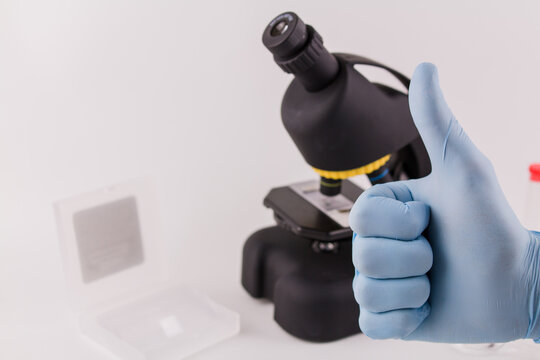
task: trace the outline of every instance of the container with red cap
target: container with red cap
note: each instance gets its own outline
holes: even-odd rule
[[[525,225],[528,229],[538,231],[540,230],[540,163],[536,163],[529,166],[530,176],[529,187],[527,195],[525,214]]]
[[[530,174],[530,180],[533,182],[540,182],[540,163],[534,163],[536,164],[531,164],[529,168]]]

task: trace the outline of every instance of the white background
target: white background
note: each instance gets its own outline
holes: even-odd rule
[[[293,10],[322,34],[328,49],[370,56],[411,76],[416,64],[426,60],[438,65],[443,92],[454,113],[476,144],[491,158],[508,199],[518,214],[525,204],[528,163],[540,160],[540,88],[540,5],[534,1],[228,1],[0,1],[0,359],[103,359],[105,355],[79,338],[67,304],[52,204],[58,199],[131,178],[151,176],[157,184],[164,237],[174,278],[199,289],[242,314],[242,335],[202,353],[194,358],[277,358],[296,354],[310,359],[351,358],[398,355],[402,358],[428,358],[435,352],[451,357],[456,354],[445,345],[425,345],[397,342],[373,342],[360,335],[328,345],[312,345],[287,336],[272,320],[272,305],[251,299],[240,286],[241,248],[248,234],[273,222],[271,212],[262,206],[262,199],[271,187],[316,177],[299,154],[280,123],[279,110],[282,95],[290,79],[273,62],[260,40],[265,24],[281,11]]]

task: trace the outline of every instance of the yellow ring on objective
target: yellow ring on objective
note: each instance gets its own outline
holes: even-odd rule
[[[321,180],[320,182],[321,184],[322,185],[326,187],[340,187],[341,185],[341,183],[329,183]]]
[[[321,176],[329,179],[338,180],[346,179],[347,178],[358,175],[368,174],[379,169],[389,161],[391,155],[387,155],[373,162],[358,168],[353,169],[349,170],[339,171],[330,171],[313,168],[315,172],[317,172]]]

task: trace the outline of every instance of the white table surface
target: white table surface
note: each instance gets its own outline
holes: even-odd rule
[[[309,343],[295,338],[285,333],[272,319],[272,305],[251,299],[244,294],[230,295],[230,299],[236,298],[240,307],[242,329],[239,335],[208,348],[190,357],[192,359],[298,359],[397,359],[471,359],[485,356],[469,355],[461,352],[451,345],[400,341],[395,340],[375,341],[359,334],[342,340],[324,344]],[[93,359],[97,360],[116,359],[101,348],[88,341],[79,334],[74,316],[62,309],[58,308],[40,316],[21,318],[16,322],[2,323],[0,358],[5,359]],[[518,356],[515,350],[504,347],[492,355],[497,359],[540,358],[540,352],[533,358],[534,348]]]
[[[470,359],[478,357],[462,353],[452,345],[401,341],[394,340],[374,341],[361,334],[337,341],[323,344],[306,342],[293,337],[282,330],[273,319],[273,306],[270,302],[251,298],[239,284],[239,267],[230,267],[231,271],[226,268],[214,277],[192,281],[189,285],[195,287],[209,295],[215,300],[238,312],[241,317],[241,330],[238,336],[224,341],[193,355],[192,359],[321,359],[412,359],[416,360],[429,359]],[[11,277],[12,283],[3,285],[24,295],[17,298],[2,296],[4,301],[0,315],[0,359],[75,359],[82,360],[86,359],[103,360],[116,358],[80,335],[75,315],[68,304],[61,271],[53,260],[37,261],[34,268],[26,268],[21,265],[11,267],[14,273],[19,272],[18,277]],[[515,350],[507,346],[494,354],[497,359],[511,359],[516,358]],[[522,352],[519,358],[535,358],[524,355],[536,352],[532,344],[528,353]],[[40,266],[45,270],[39,272],[34,270]],[[231,258],[239,258],[231,253]],[[57,276],[48,276],[53,273]]]

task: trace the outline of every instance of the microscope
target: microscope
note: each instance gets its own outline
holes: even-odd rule
[[[306,161],[318,175],[320,179],[273,188],[264,199],[264,205],[273,211],[276,225],[257,231],[248,238],[243,248],[242,285],[254,298],[266,298],[274,303],[274,318],[285,331],[301,339],[316,342],[329,342],[360,332],[358,324],[359,309],[353,295],[352,284],[355,270],[352,264],[352,232],[348,221],[349,211],[363,189],[349,178],[359,175],[366,175],[372,184],[423,177],[430,173],[431,166],[427,152],[410,114],[407,95],[391,87],[369,81],[353,67],[358,64],[379,67],[394,75],[407,89],[410,82],[408,78],[390,67],[361,56],[342,53],[331,53],[324,47],[322,38],[314,28],[305,24],[294,12],[286,12],[273,19],[264,30],[262,41],[280,68],[294,77],[283,98],[281,109],[283,125]]]

